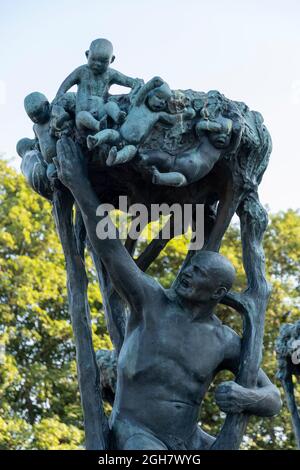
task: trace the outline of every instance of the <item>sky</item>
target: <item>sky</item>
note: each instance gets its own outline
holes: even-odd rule
[[[269,165],[260,188],[261,201],[275,211],[300,207],[300,138],[300,83],[300,0],[113,0],[0,0],[0,153],[12,159],[12,164],[18,168],[20,163],[15,150],[16,142],[23,137],[33,137],[32,125],[23,108],[24,96],[33,91],[41,91],[52,101],[62,80],[75,68],[85,62],[85,52],[92,40],[98,37],[104,37],[112,41],[116,57],[113,67],[125,74],[147,80],[158,74],[174,89],[192,89],[202,91],[216,89],[229,98],[245,102],[249,107],[262,113],[273,140],[273,150]]]

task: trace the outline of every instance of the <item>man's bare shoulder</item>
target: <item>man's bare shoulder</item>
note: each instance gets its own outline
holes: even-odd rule
[[[152,296],[154,293],[162,296],[166,296],[166,291],[161,284],[157,281],[151,276],[143,272],[145,284],[147,287],[147,291],[148,289]]]
[[[226,325],[222,324],[221,326],[222,330],[222,334],[227,346],[229,347],[232,346],[240,344],[241,338],[233,329]]]
[[[224,344],[224,346],[225,358],[229,359],[237,357],[239,357],[241,348],[241,338],[233,329],[226,325],[222,325],[222,333]]]

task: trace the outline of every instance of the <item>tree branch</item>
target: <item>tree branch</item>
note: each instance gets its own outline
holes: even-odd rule
[[[87,450],[103,450],[107,448],[108,434],[108,424],[103,408],[100,387],[100,378],[93,347],[87,292],[88,282],[84,265],[83,254],[84,249],[80,239],[75,237],[73,222],[73,198],[69,192],[55,189],[53,196],[53,214],[65,256],[67,275],[67,285],[70,315],[72,323],[76,351],[77,369],[79,386],[84,419],[86,446]]]
[[[248,388],[255,387],[261,360],[264,329],[265,313],[269,297],[270,291],[265,275],[264,255],[262,245],[262,240],[267,224],[267,214],[259,201],[257,193],[253,192],[245,198],[238,211],[241,223],[241,233],[243,249],[243,262],[249,286],[243,294],[230,294],[223,302],[236,309],[243,317],[243,333],[240,366],[236,379],[237,383]],[[238,449],[240,445],[248,423],[249,415],[243,413],[239,414],[229,413],[220,433],[212,447],[213,450],[229,449]]]

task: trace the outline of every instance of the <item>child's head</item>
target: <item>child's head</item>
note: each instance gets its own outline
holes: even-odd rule
[[[50,116],[50,105],[46,97],[41,93],[37,92],[33,92],[26,96],[24,100],[24,104],[25,110],[27,114],[32,121],[37,124],[44,124],[49,120]]]
[[[214,132],[210,132],[208,133],[208,137],[210,141],[216,148],[221,149],[228,147],[230,143],[232,131],[232,120],[221,116],[222,117],[218,118],[217,123],[220,124],[220,128],[218,131]]]
[[[222,149],[228,147],[230,143],[232,134],[232,127],[233,123],[231,119],[226,118],[223,116],[219,115],[216,119],[212,120],[207,119],[203,119],[198,122],[196,126],[196,131],[200,139],[203,135],[203,132],[205,132],[211,144],[218,149]]]
[[[165,110],[167,106],[168,100],[172,97],[172,93],[170,88],[169,87],[166,83],[163,83],[162,85],[156,88],[149,92],[147,100],[147,104],[149,108],[153,111],[157,112]]]
[[[113,54],[113,46],[111,42],[105,39],[97,39],[92,42],[88,51],[86,51],[86,56],[88,60],[88,65],[91,70],[96,74],[102,74],[107,71],[110,64],[114,61],[115,57]]]
[[[35,145],[36,143],[34,139],[24,138],[22,138],[22,139],[18,141],[16,148],[18,154],[22,159],[26,153],[33,150],[35,147]]]
[[[180,90],[177,90],[173,91],[172,96],[168,102],[168,108],[169,110],[172,114],[181,113],[190,105],[190,101],[186,95],[182,92]]]

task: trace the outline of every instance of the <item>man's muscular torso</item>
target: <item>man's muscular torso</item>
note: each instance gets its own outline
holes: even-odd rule
[[[119,410],[118,418],[132,417],[138,423],[150,429],[157,435],[163,438],[165,434],[175,435],[179,438],[184,440],[188,438],[196,428],[202,400],[224,357],[224,327],[215,316],[206,322],[196,320],[173,299],[172,293],[161,289],[155,300],[154,305],[144,305],[145,310],[141,316],[144,320],[137,322],[129,321],[125,340],[119,356],[118,373],[118,381],[120,385],[116,395],[116,403]],[[155,420],[155,416],[159,416],[159,420]]]

